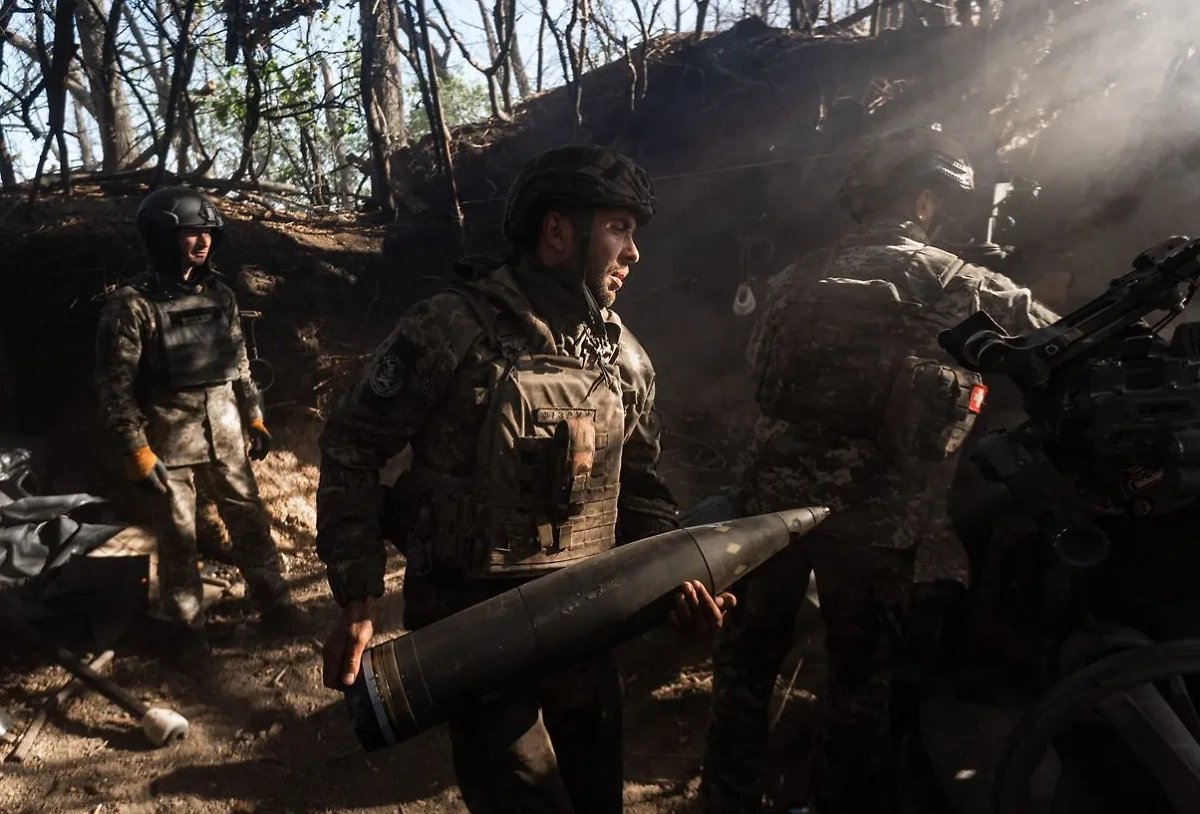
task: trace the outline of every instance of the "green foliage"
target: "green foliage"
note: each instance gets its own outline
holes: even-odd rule
[[[468,81],[460,73],[454,72],[439,77],[439,95],[447,125],[452,127],[459,124],[481,120],[491,115],[487,87],[481,83]],[[409,103],[407,125],[410,139],[417,139],[430,132],[429,121],[425,111],[419,85],[414,81],[406,90],[406,99]]]

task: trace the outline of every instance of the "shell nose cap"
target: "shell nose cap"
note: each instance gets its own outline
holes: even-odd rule
[[[781,511],[776,513],[788,529],[793,538],[797,538],[803,536],[811,531],[831,514],[831,508],[824,506],[813,506]]]

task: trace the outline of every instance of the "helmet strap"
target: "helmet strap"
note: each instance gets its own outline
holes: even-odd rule
[[[587,268],[593,234],[594,213],[590,210],[586,210],[573,216],[572,221],[577,237],[578,255],[577,272],[586,308],[586,317],[588,329],[593,333],[597,341],[602,342],[607,341],[607,334],[599,305],[588,287]]]

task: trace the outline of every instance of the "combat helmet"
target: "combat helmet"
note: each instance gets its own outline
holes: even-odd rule
[[[633,161],[614,151],[597,145],[568,145],[543,152],[530,161],[520,172],[507,193],[502,229],[505,238],[514,243],[529,237],[537,225],[536,220],[545,213],[547,204],[562,204],[583,208],[609,207],[627,209],[633,212],[639,226],[646,224],[655,216],[656,206],[653,186],[646,172]]]
[[[879,201],[886,200],[894,189],[924,183],[950,191],[969,192],[974,190],[974,172],[966,151],[961,144],[941,131],[938,125],[911,128],[881,137],[867,145],[853,161],[838,192],[838,203],[857,219],[875,210]]]
[[[216,248],[223,236],[223,219],[219,211],[198,191],[182,186],[172,186],[159,189],[146,196],[139,205],[136,215],[136,223],[139,234],[155,268],[173,270],[179,267],[180,251],[178,233],[181,228],[209,229],[212,237],[212,249]]]

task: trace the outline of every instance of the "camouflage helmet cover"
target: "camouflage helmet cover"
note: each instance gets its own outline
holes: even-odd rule
[[[921,182],[938,182],[945,187],[968,192],[974,190],[974,172],[968,156],[962,145],[935,126],[913,128],[881,137],[868,144],[854,160],[844,179],[838,194],[839,203],[853,214],[860,214],[871,209],[870,202],[887,194],[888,189],[897,185]]]
[[[504,236],[511,241],[526,235],[533,225],[530,220],[540,214],[539,207],[546,203],[559,203],[585,208],[610,207],[633,211],[639,226],[647,223],[655,216],[656,204],[652,183],[644,170],[630,159],[612,150],[595,145],[569,145],[551,149],[540,154],[523,167],[511,187],[507,197],[502,228]]]

